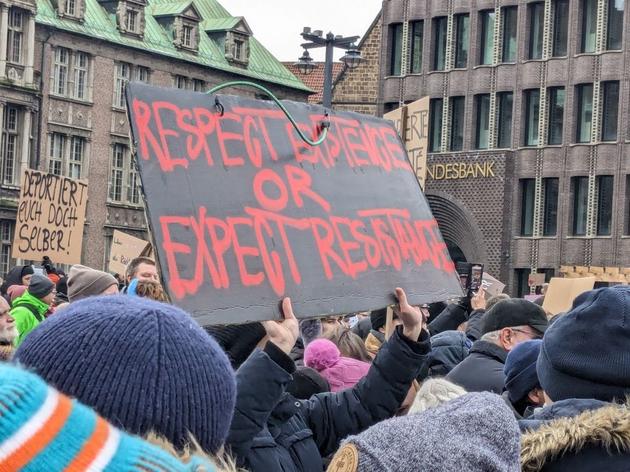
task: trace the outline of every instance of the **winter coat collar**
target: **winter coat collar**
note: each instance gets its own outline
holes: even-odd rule
[[[507,351],[493,343],[486,341],[481,340],[475,342],[470,350],[470,354],[477,353],[487,357],[493,358],[504,364],[506,360],[508,353]]]
[[[539,428],[547,422],[557,419],[578,416],[582,412],[596,410],[611,404],[598,400],[592,399],[568,399],[557,402],[545,407],[536,409],[530,417],[518,422],[522,431],[525,431]]]
[[[604,404],[595,400],[567,400],[556,404],[556,419],[541,426],[537,430],[528,432],[522,436],[521,460],[522,470],[528,472],[540,471],[548,463],[554,461],[566,454],[578,454],[588,448],[594,448],[602,451],[602,454],[626,454],[630,453],[630,405]],[[563,413],[585,407],[589,404],[597,409],[588,409],[575,416],[567,416]],[[549,409],[544,408],[537,415],[546,410],[545,416],[549,416]]]

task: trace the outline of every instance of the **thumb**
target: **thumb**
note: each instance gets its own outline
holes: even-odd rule
[[[283,315],[285,320],[296,319],[292,307],[291,300],[289,297],[285,297],[282,302],[282,307]]]
[[[406,294],[402,288],[398,287],[395,290],[398,301],[400,306],[407,306],[408,304]]]

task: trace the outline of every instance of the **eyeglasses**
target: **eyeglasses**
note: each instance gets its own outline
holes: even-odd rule
[[[516,328],[509,328],[513,331],[522,333],[530,337],[534,340],[543,338],[543,334],[532,331],[528,331]]]

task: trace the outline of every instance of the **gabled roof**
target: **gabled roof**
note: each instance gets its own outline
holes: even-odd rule
[[[97,0],[85,0],[85,17],[83,23],[67,18],[59,18],[50,0],[37,0],[37,10],[36,23],[72,33],[188,62],[238,75],[252,80],[272,83],[299,90],[309,92],[310,90],[286,68],[266,49],[254,37],[250,38],[250,55],[247,67],[239,67],[232,64],[226,59],[221,45],[207,34],[200,34],[199,49],[196,54],[176,47],[168,33],[150,13],[153,7],[163,8],[174,3],[178,3],[178,8],[191,2],[174,2],[170,0],[148,0],[147,13],[145,17],[145,29],[143,38],[121,34],[117,27],[115,18],[107,13]],[[230,17],[229,13],[215,0],[196,0],[194,4],[202,19],[202,24],[208,20]]]
[[[324,76],[325,63],[313,61],[312,63],[315,67],[311,73],[307,75],[302,75],[298,69],[293,63],[287,62],[283,62],[284,65],[309,88],[316,92],[308,97],[308,102],[317,104],[322,102],[323,98]],[[343,70],[344,64],[340,62],[333,62],[333,84],[335,83],[336,79]]]
[[[249,35],[252,35],[252,31],[246,21],[244,17],[226,17],[224,18],[214,18],[205,20],[203,24],[203,28],[206,32],[213,33],[211,32],[229,31],[236,30],[239,25],[242,25],[243,29],[246,30]]]
[[[196,16],[201,17],[201,16],[192,0],[184,0],[184,1],[164,3],[162,4],[152,5],[146,9],[148,13],[155,17],[163,17],[178,16],[184,14],[191,7],[194,11]]]

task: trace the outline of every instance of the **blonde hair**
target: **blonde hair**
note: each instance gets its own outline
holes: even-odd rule
[[[466,394],[467,393],[465,389],[442,378],[433,378],[425,381],[416,396],[408,414],[418,414]]]

